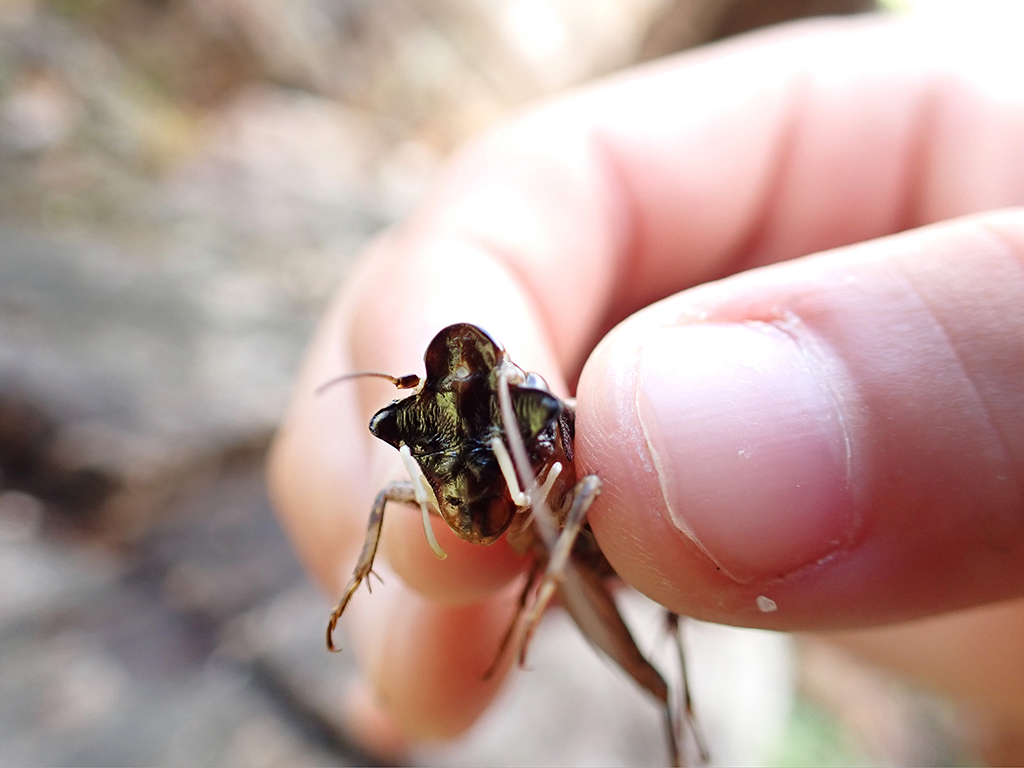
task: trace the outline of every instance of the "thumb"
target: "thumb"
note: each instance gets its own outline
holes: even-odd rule
[[[752,271],[670,297],[626,320],[609,334],[587,362],[578,387],[577,446],[582,465],[602,478],[605,490],[589,516],[611,564],[627,581],[675,611],[721,622],[790,629],[851,627],[906,619],[1024,594],[1024,218],[1024,211],[1009,211],[964,219]]]

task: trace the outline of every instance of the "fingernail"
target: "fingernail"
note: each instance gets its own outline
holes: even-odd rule
[[[783,576],[832,553],[853,535],[858,525],[851,489],[849,444],[837,399],[825,382],[825,365],[813,345],[799,343],[798,336],[766,323],[732,324],[697,323],[658,329],[644,340],[639,367],[637,412],[656,467],[670,521],[701,548],[726,574],[740,582]]]

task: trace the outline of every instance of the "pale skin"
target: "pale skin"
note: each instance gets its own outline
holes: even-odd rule
[[[905,22],[862,20],[805,24],[748,37],[642,68],[531,110],[458,153],[426,200],[408,220],[373,243],[327,314],[309,350],[270,462],[271,488],[282,519],[310,571],[333,597],[349,578],[376,491],[403,475],[398,454],[366,432],[370,415],[395,395],[386,382],[366,379],[315,397],[317,385],[350,370],[422,373],[422,350],[437,330],[456,321],[488,328],[524,369],[539,371],[559,395],[578,395],[577,450],[582,472],[599,475],[604,487],[589,516],[602,548],[625,581],[682,615],[747,626],[829,633],[871,657],[981,707],[1007,741],[1024,732],[1024,418],[1024,80],[1024,45],[1001,29],[929,29]],[[502,542],[486,548],[464,543],[434,521],[445,561],[430,553],[417,510],[395,506],[388,509],[377,567],[387,587],[356,595],[345,617],[347,636],[382,712],[369,727],[423,737],[448,737],[470,726],[494,697],[509,663],[484,681],[517,596],[516,583],[528,566]],[[771,597],[778,610],[758,610],[760,595]],[[917,625],[884,626],[934,616]]]

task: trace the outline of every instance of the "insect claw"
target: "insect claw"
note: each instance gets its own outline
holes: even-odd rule
[[[326,642],[328,650],[333,653],[340,652],[341,648],[333,643],[333,635],[340,617],[340,613],[332,611],[326,633]]]
[[[532,641],[533,635],[533,630],[525,630],[517,661],[517,665],[521,670],[528,671],[534,668],[528,664],[527,657],[528,647]]]

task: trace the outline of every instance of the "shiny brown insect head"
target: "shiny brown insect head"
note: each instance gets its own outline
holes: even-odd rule
[[[498,395],[499,376],[507,376],[518,426],[536,472],[559,451],[562,404],[535,373],[528,376],[511,361],[502,346],[483,330],[470,324],[455,324],[440,331],[430,343],[425,354],[426,376],[411,396],[393,402],[373,415],[369,428],[376,437],[400,449],[405,445],[433,491],[441,517],[462,540],[489,545],[502,535],[516,516],[517,508],[492,447],[494,439],[505,440]]]

